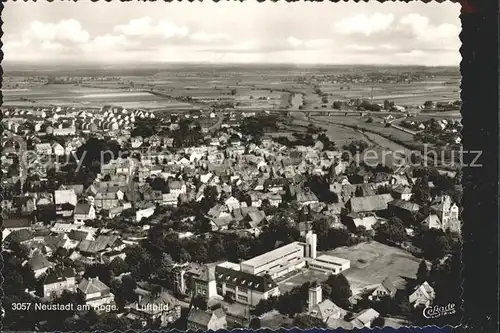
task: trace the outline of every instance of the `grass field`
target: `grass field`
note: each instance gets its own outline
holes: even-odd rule
[[[190,107],[190,104],[167,98],[154,95],[147,92],[134,89],[93,88],[69,84],[62,84],[58,85],[42,85],[25,89],[13,89],[3,91],[4,105],[28,105],[32,106],[45,105],[66,105],[77,106],[98,107],[107,104],[119,105],[128,108],[183,108]]]
[[[353,99],[358,98],[371,99],[373,96],[373,102],[380,103],[387,99],[393,101],[399,105],[422,105],[426,100],[441,101],[453,101],[461,99],[459,93],[460,77],[452,77],[445,81],[441,78],[429,79],[424,81],[407,83],[393,84],[373,83],[375,84],[349,84],[351,85],[342,84],[324,83],[320,85],[320,89],[325,93],[329,95],[332,100],[339,99]],[[346,89],[348,85],[351,89]]]
[[[391,276],[396,283],[404,281],[405,278],[414,279],[417,271],[420,260],[404,250],[372,241],[349,247],[338,248],[325,253],[327,254],[351,260],[351,268],[347,270],[343,273],[349,281],[354,294],[358,290],[367,287],[375,285],[383,281],[387,276]]]

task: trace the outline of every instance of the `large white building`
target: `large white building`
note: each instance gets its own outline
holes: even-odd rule
[[[230,298],[239,303],[254,306],[258,304],[260,300],[279,295],[279,289],[275,279],[307,266],[333,274],[337,274],[344,270],[349,268],[349,260],[324,255],[317,257],[317,235],[310,230],[306,235],[306,242],[294,242],[240,263],[223,262],[215,266],[215,275],[209,274],[202,278],[196,278],[195,293],[208,298],[213,297],[215,294]],[[214,279],[216,288],[214,293],[213,283]]]
[[[338,274],[350,268],[350,261],[347,259],[340,258],[328,255],[322,255],[308,262],[308,267],[312,269],[321,271],[332,274]]]
[[[275,281],[268,275],[255,275],[247,272],[241,271],[239,265],[232,263],[226,262],[216,266],[215,271],[217,294],[231,298],[237,302],[248,305],[255,306],[263,299],[267,299],[273,296],[279,296],[279,288]]]
[[[275,279],[295,270],[306,266],[306,258],[316,259],[317,235],[310,232],[306,235],[306,243],[298,242],[294,242],[248,260],[241,263],[240,266],[241,271],[256,275],[261,275],[268,274],[274,279]]]

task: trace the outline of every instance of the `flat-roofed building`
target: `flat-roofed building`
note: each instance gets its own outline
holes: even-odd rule
[[[286,274],[294,270],[305,266],[305,247],[303,243],[294,242],[248,260],[241,263],[241,271],[256,275],[268,274],[273,278],[277,278]]]
[[[312,269],[318,270],[335,274],[338,274],[350,268],[350,260],[336,257],[328,255],[321,255],[315,259],[308,261],[308,267]]]

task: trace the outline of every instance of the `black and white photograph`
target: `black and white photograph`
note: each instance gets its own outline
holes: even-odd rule
[[[5,2],[2,14],[2,185],[3,330],[13,332],[164,330],[197,331],[243,329],[318,328],[347,330],[390,327],[459,326],[462,318],[462,228],[463,197],[462,168],[480,168],[481,152],[462,149],[460,4],[452,2],[357,2],[171,2]]]

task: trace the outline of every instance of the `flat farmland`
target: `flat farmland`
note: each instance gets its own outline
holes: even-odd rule
[[[313,123],[318,126],[321,126],[326,129],[325,133],[338,147],[342,147],[343,145],[348,143],[354,140],[361,140],[366,139],[365,135],[362,132],[354,130],[354,129],[330,123]],[[304,120],[297,119],[293,119],[292,125],[306,126],[312,122]]]
[[[133,89],[119,89],[86,87],[70,84],[60,84],[56,85],[44,85],[23,89],[10,89],[3,91],[4,105],[28,105],[32,106],[53,105],[64,105],[94,107],[100,107],[105,104],[111,104],[131,108],[185,108],[190,107],[190,104],[152,94],[144,91],[140,91]]]
[[[342,258],[349,259],[351,268],[343,272],[350,283],[354,294],[363,288],[370,287],[382,282],[386,277],[390,276],[396,283],[405,281],[405,279],[415,279],[420,260],[403,249],[392,247],[374,241],[362,243],[349,247],[342,247],[324,253]]]
[[[381,123],[381,119],[373,116],[374,120],[372,123],[367,123],[368,117],[346,116],[317,116],[312,118],[319,123],[316,124],[324,124],[329,126],[335,126],[336,124],[352,126],[357,126],[361,129],[365,129],[369,131],[374,131],[381,134],[386,135],[390,135],[399,140],[410,143],[414,141],[413,136],[410,134],[394,128],[392,127],[385,127],[385,124]],[[371,135],[372,139],[376,136]],[[364,133],[367,134],[372,134],[370,133]]]
[[[324,83],[320,85],[320,89],[329,96],[333,100],[337,99],[341,100],[358,98],[369,99],[373,96],[373,102],[378,103],[382,103],[386,99],[394,102],[399,105],[423,105],[425,101],[430,100],[438,102],[454,101],[460,99],[460,78],[452,78],[448,80],[439,79],[408,83],[390,84],[377,83],[371,84],[352,84]]]

